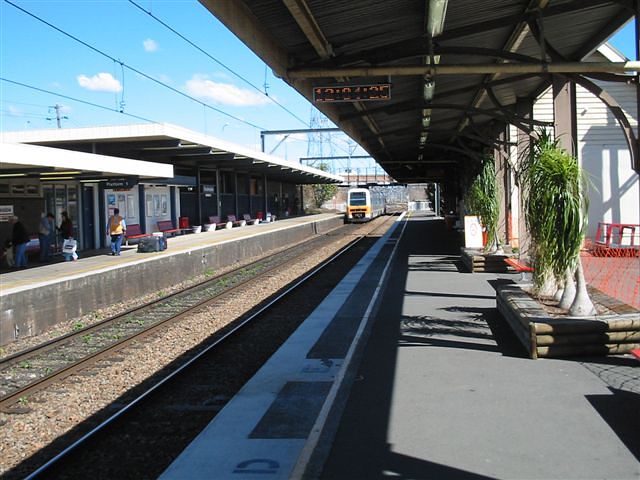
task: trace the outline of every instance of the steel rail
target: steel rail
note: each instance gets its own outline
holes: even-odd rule
[[[357,235],[352,241],[304,275],[283,291],[274,296],[265,304],[245,317],[241,317],[242,320],[223,333],[199,352],[137,397],[128,403],[115,413],[74,442],[27,476],[23,480],[33,480],[53,466],[99,432],[116,421],[122,416],[142,402],[155,391],[190,367],[202,357],[208,354],[213,350],[221,346],[238,332],[258,318],[262,314],[275,305],[344,254],[373,232],[383,226],[375,226],[371,231],[361,235]]]
[[[52,384],[59,381],[108,357],[117,351],[124,349],[132,343],[141,340],[174,323],[180,321],[183,317],[203,308],[236,291],[247,284],[265,277],[275,270],[294,262],[305,256],[319,239],[327,239],[331,236],[325,235],[299,244],[295,247],[301,247],[303,251],[291,258],[278,262],[262,271],[257,275],[252,275],[230,287],[225,287],[223,291],[211,298],[207,298],[153,323],[107,345],[103,346],[75,361],[70,362],[61,368],[24,386],[17,389],[0,398],[0,408],[6,409],[23,398],[43,389]],[[179,295],[183,296],[197,291],[208,285],[213,285],[246,271],[250,271],[252,266],[263,264],[266,256],[254,262],[239,267],[214,278],[207,279],[196,284],[158,299],[130,309],[117,315],[45,343],[15,354],[2,360],[0,366],[5,370],[14,365],[32,358],[37,354],[43,354],[96,332],[103,331],[134,314],[150,310]],[[284,255],[289,249],[278,253]]]

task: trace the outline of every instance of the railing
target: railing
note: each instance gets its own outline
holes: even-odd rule
[[[595,238],[589,247],[590,252],[596,256],[629,257],[640,256],[640,224],[618,223],[611,223],[599,222]]]

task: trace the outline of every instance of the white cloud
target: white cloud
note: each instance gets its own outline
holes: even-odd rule
[[[8,110],[7,112],[8,116],[22,117],[23,113],[21,109],[15,106],[11,105],[8,106]]]
[[[157,43],[157,42],[152,39],[145,39],[143,42],[143,46],[145,51],[149,52],[153,52],[157,51],[159,47]]]
[[[226,83],[220,83],[209,80],[207,76],[203,75],[194,75],[191,80],[186,81],[185,88],[189,94],[201,99],[208,99],[219,104],[238,106],[258,106],[270,103],[268,99],[260,93],[240,88],[232,84]]]
[[[122,86],[120,82],[109,73],[102,72],[88,78],[85,74],[77,76],[78,84],[82,87],[92,91],[113,92],[118,92],[122,91]]]
[[[164,83],[168,84],[172,84],[173,82],[172,78],[169,75],[165,74],[159,74],[155,77],[157,77],[157,79]]]

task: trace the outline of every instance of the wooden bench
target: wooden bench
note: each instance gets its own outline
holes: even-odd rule
[[[521,280],[524,281],[529,280],[527,274],[534,272],[534,268],[533,268],[525,262],[519,259],[509,257],[504,258],[504,262],[509,266],[513,268],[516,272],[521,273]]]
[[[240,220],[236,219],[235,215],[228,215],[227,218],[228,222],[231,222],[233,227],[241,227],[245,226],[247,222],[244,219]]]
[[[214,230],[218,228],[220,229],[227,228],[231,229],[233,225],[229,222],[222,222],[219,216],[209,216],[209,222],[208,229],[209,231]]]
[[[247,225],[255,225],[261,222],[260,221],[260,220],[256,218],[250,218],[252,217],[248,214],[243,214],[243,218],[245,221]]]
[[[166,235],[168,234],[172,235],[176,235],[174,234],[181,231],[181,229],[179,228],[174,228],[173,223],[171,220],[162,220],[164,221],[159,221],[157,222],[157,226],[159,231]]]
[[[506,263],[513,268],[518,272],[527,272],[529,273],[534,271],[534,269],[530,266],[524,262],[523,262],[518,259],[509,257],[504,259],[505,264]]]
[[[133,240],[150,236],[151,234],[143,233],[139,224],[128,224],[125,230],[125,245],[128,245],[129,240]]]

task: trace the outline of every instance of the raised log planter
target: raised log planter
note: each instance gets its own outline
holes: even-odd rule
[[[461,259],[463,264],[468,271],[474,273],[480,272],[483,273],[506,273],[512,271],[505,262],[504,259],[512,256],[513,255],[501,254],[496,254],[484,253],[482,250],[474,249],[461,248]]]
[[[566,316],[551,316],[542,305],[521,288],[529,285],[508,284],[496,287],[497,308],[509,324],[517,337],[527,350],[531,358],[548,357],[560,357],[582,355],[603,355],[628,353],[640,347],[640,311],[623,304],[612,305],[612,313],[582,318]]]

